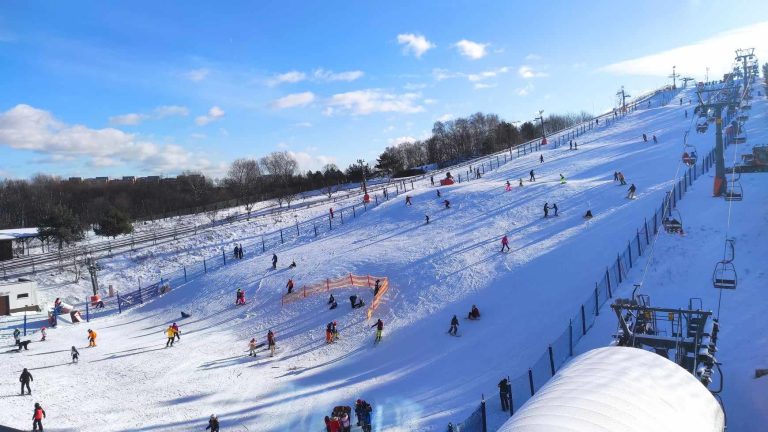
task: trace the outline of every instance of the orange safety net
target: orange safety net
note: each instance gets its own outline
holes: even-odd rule
[[[337,289],[349,287],[365,287],[373,289],[375,285],[375,281],[379,279],[379,291],[369,306],[367,313],[367,318],[371,318],[372,314],[379,305],[384,294],[387,292],[389,285],[387,277],[378,277],[369,275],[363,276],[355,275],[351,274],[334,279],[326,279],[325,281],[305,286],[288,294],[283,295],[281,299],[281,304],[283,305],[297,301],[306,297],[322,293],[326,293],[333,289]]]

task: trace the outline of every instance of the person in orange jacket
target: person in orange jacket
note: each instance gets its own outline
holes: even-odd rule
[[[96,341],[97,333],[91,329],[88,329],[88,333],[89,347],[95,347],[96,345]]]
[[[166,347],[173,346],[176,334],[176,330],[171,326],[173,325],[169,326],[165,332],[167,336],[168,340],[167,339]]]

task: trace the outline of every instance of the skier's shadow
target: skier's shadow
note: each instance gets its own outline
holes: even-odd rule
[[[107,357],[101,359],[95,360],[90,361],[90,363],[97,362],[112,360],[143,354],[148,353],[155,351],[159,351],[167,349],[163,346],[158,348],[151,349],[147,349],[143,351],[140,351],[127,354],[113,355],[107,354]]]
[[[233,366],[250,361],[249,360],[249,356],[238,355],[230,357],[214,360],[209,361],[201,364],[198,368],[205,370],[211,370]]]
[[[38,367],[32,368],[28,368],[28,370],[38,370],[52,368],[61,366],[65,366],[73,364],[70,362],[66,362],[68,363],[57,364],[45,366]]]
[[[36,356],[52,354],[57,353],[68,352],[71,350],[66,349],[65,350],[61,350],[46,352],[41,353],[29,354],[31,356]]]

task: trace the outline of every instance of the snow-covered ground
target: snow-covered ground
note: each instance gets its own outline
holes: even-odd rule
[[[31,404],[40,400],[48,413],[48,425],[64,430],[179,431],[202,429],[209,414],[217,412],[226,431],[324,431],[323,419],[335,405],[351,405],[360,397],[374,406],[374,431],[443,430],[449,421],[460,421],[474,409],[481,393],[490,394],[501,376],[521,374],[563,329],[563,325],[594,288],[594,283],[645,216],[652,213],[674,182],[679,169],[683,135],[690,125],[692,106],[674,104],[637,111],[609,128],[601,128],[578,138],[579,150],[549,149],[514,160],[478,180],[440,188],[443,197],[436,197],[436,188],[422,187],[410,192],[414,205],[407,208],[402,197],[385,203],[329,233],[278,248],[279,268],[272,271],[269,256],[248,255],[241,261],[195,279],[152,302],[119,315],[49,331],[49,341],[31,344],[28,352],[6,354],[0,373],[7,378],[0,387],[2,423],[26,428]],[[722,226],[723,202],[705,196],[712,186],[701,178],[681,204],[688,236],[661,239],[643,286],[657,305],[666,299],[652,289],[686,298],[712,290],[709,280],[717,255],[714,245],[723,241],[712,226]],[[259,231],[244,223],[242,231],[214,230],[208,243],[196,238],[154,248],[140,259],[129,256],[104,261],[103,282],[131,286],[135,277],[169,262],[175,265],[225,246]],[[329,312],[323,295],[280,307],[288,277],[299,286],[350,273],[388,276],[391,287],[371,321],[366,320],[364,309],[352,310],[346,300],[354,291],[370,303],[372,292],[353,288],[334,291],[340,307]],[[744,365],[751,360],[749,346],[764,354],[761,320],[754,317],[743,337],[725,314],[740,314],[734,295],[748,294],[740,289],[724,296],[721,361]],[[766,181],[758,174],[743,176],[746,198],[733,206],[754,206],[738,226],[745,230],[765,225],[764,204],[756,190]],[[752,277],[755,297],[766,267],[762,260],[744,258],[761,250],[757,240],[751,247],[737,239],[737,266],[744,267],[745,291]],[[247,341],[254,336],[262,343],[269,329],[275,332],[279,348],[274,359],[262,351],[256,359],[246,356]],[[615,324],[603,313],[580,347],[605,345]],[[452,315],[466,315],[473,303],[484,313],[481,322],[460,321],[459,339],[446,335]],[[765,413],[742,406],[729,411],[729,422],[745,424],[767,420]],[[11,397],[17,390],[16,376],[26,366],[34,375],[33,398]],[[81,349],[80,365],[69,365],[69,347],[84,347],[87,325],[99,332],[98,347]],[[182,326],[182,341],[172,348],[164,348],[164,329],[175,320]],[[713,128],[707,133],[688,136],[702,156],[713,146]],[[749,126],[765,131],[765,102],[754,102]],[[617,169],[639,188],[636,200],[625,199],[627,188],[612,181]],[[734,372],[729,392],[762,391]],[[326,346],[324,324],[334,320],[339,322],[340,341]],[[47,285],[49,298],[74,289],[81,298],[88,288]],[[378,317],[385,322],[383,343],[374,347],[372,325]],[[249,304],[235,308],[234,289],[245,288]],[[559,216],[542,219],[543,203],[558,204]],[[509,235],[511,253],[499,254],[501,235]],[[761,297],[743,299],[758,314]],[[642,142],[642,133],[659,137],[659,144]],[[596,217],[586,224],[581,217],[588,208]],[[685,210],[702,192],[701,207]],[[536,182],[527,182],[530,169],[535,170]],[[503,190],[507,179],[514,185],[511,193]],[[294,270],[286,268],[291,259],[299,264]],[[191,313],[191,318],[180,320],[180,311]],[[443,199],[450,199],[451,209],[444,209]],[[709,254],[696,261],[692,253]],[[640,266],[630,276],[639,279]]]

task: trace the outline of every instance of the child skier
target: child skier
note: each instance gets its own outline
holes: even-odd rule
[[[96,332],[91,329],[88,329],[87,332],[88,333],[89,347],[96,347],[96,339],[97,335]]]
[[[506,182],[505,192],[506,191],[511,191],[511,185],[508,179]]]
[[[544,163],[544,160],[543,155],[540,155],[540,163]]]
[[[405,202],[406,206],[410,206],[412,205],[411,198],[409,195],[406,195],[406,200]]]
[[[333,342],[333,333],[332,324],[333,323],[329,322],[326,327],[326,343],[329,344]]]
[[[270,357],[274,356],[276,348],[276,342],[274,334],[271,329],[268,331],[267,338],[268,348],[271,352]]]
[[[446,209],[449,209],[450,207],[450,201],[448,200],[444,200],[444,205]]]
[[[39,403],[35,403],[33,415],[33,432],[38,430],[43,431],[42,419],[46,418],[46,414],[44,410]]]
[[[554,211],[554,216],[558,216],[558,208],[556,204],[557,203],[553,203],[552,207],[551,207]]]
[[[180,330],[178,325],[174,322],[172,325],[173,330],[174,328],[175,336],[176,340],[180,340]]]
[[[249,354],[247,355],[251,356],[256,357],[256,350],[258,346],[255,338],[252,338],[249,343]]]
[[[565,184],[566,182],[566,178],[562,175],[564,174],[560,173],[560,182],[561,184]]]
[[[79,357],[79,352],[74,345],[73,347],[72,345],[71,350],[72,363],[78,363]]]
[[[208,425],[205,430],[211,430],[211,432],[219,432],[219,422],[217,416],[214,414],[212,414],[209,419],[209,421]]]
[[[511,251],[510,250],[508,243],[508,237],[505,235],[504,235],[501,240],[502,247],[501,250],[502,253],[505,249],[505,247],[507,251]]]
[[[172,348],[174,342],[176,333],[172,326],[173,325],[169,326],[165,332],[167,336],[167,340],[166,347],[167,347],[171,346]]]
[[[457,336],[457,332],[459,323],[459,321],[456,315],[454,315],[451,321],[449,330],[448,334],[450,335]]]
[[[371,328],[376,327],[377,331],[376,332],[376,336],[375,343],[379,343],[380,342],[382,338],[382,334],[384,325],[382,320],[380,319],[379,318],[375,324],[371,326]]]
[[[273,253],[272,262],[272,268],[275,269],[277,265],[278,259],[277,255]]]
[[[286,285],[288,294],[291,294],[294,287],[294,284],[291,278],[290,280],[290,277]]]
[[[46,327],[42,327],[41,330],[41,341],[45,341],[46,339],[47,334],[46,333]]]

